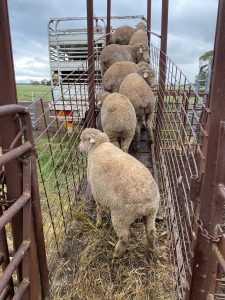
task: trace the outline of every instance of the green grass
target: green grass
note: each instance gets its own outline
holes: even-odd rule
[[[66,134],[60,138],[51,138],[51,141],[50,145],[47,138],[43,138],[36,142],[36,148],[39,158],[38,160],[40,168],[37,168],[39,187],[40,197],[42,209],[43,226],[49,266],[57,258],[57,254],[55,240],[55,235],[60,246],[64,236],[65,229],[64,224],[68,224],[71,219],[71,214],[76,195],[75,194],[75,186],[78,186],[80,178],[82,178],[82,174],[86,174],[86,157],[77,151],[79,141],[76,134],[72,138]]]
[[[43,96],[46,92],[50,91],[51,87],[52,86],[36,85],[18,85],[16,86],[17,90],[17,97],[19,101],[26,100],[32,100],[32,96],[33,94],[33,99],[37,99]],[[51,94],[51,92],[48,92],[50,93],[43,98],[46,100],[50,100],[52,99]]]

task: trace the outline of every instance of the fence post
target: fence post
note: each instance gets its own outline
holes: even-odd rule
[[[215,182],[211,212],[211,231],[214,235],[218,234],[218,229],[216,225],[221,224],[224,211],[224,200],[221,196],[220,191],[221,184],[225,184],[225,122],[220,122],[219,137],[218,145],[217,158],[215,177]],[[206,289],[206,295],[214,294],[216,289],[216,282],[218,267],[218,260],[213,250],[213,243],[210,243],[209,260],[209,266],[208,268],[209,272],[207,280]]]
[[[202,178],[202,183],[200,187],[200,193],[199,197],[200,205],[200,210],[199,217],[202,221],[204,227],[210,234],[214,235],[215,215],[218,219],[215,221],[219,223],[220,215],[220,205],[216,205],[214,195],[216,180],[216,168],[218,145],[218,136],[220,121],[225,120],[225,82],[224,78],[225,70],[225,62],[224,58],[225,48],[225,34],[224,30],[225,26],[225,0],[220,0],[219,3],[217,23],[212,71],[211,88],[209,98],[209,107],[210,113],[208,117],[205,129],[208,134],[203,141],[203,150],[204,158],[201,163],[200,170]],[[193,274],[190,296],[190,300],[203,300],[207,299],[207,293],[214,294],[214,282],[210,282],[208,281],[215,278],[215,260],[210,263],[211,256],[209,252],[211,248],[210,244],[206,238],[202,236],[200,228],[198,229],[197,238],[197,243],[194,255]],[[218,167],[221,162],[217,162]],[[212,208],[214,212],[212,216]]]
[[[14,73],[14,69],[12,61],[12,52],[10,32],[9,25],[9,20],[8,11],[7,0],[2,0],[0,3],[0,105],[8,104],[12,103],[17,104],[16,89]],[[8,196],[8,200],[12,201],[13,199],[17,199],[22,193],[22,170],[21,165],[18,160],[13,160],[12,162],[8,163],[5,169],[6,174],[7,178],[8,187],[7,192]],[[19,131],[19,126],[18,122],[13,121],[13,119],[10,115],[10,117],[1,118],[0,123],[1,145],[3,152],[7,151],[13,139]],[[22,231],[18,229],[22,221],[22,213],[20,212],[13,218],[12,223],[12,228],[15,242],[14,247],[18,249],[22,241]],[[22,272],[19,266],[18,273],[19,283],[22,278]],[[17,146],[21,143],[19,140],[16,146]]]
[[[95,125],[95,88],[94,84],[95,70],[95,60],[94,53],[93,32],[93,0],[88,0],[86,1],[87,9],[87,25],[88,33],[87,31],[88,37],[88,91],[89,109],[87,117],[87,127],[94,127]]]
[[[151,0],[147,0],[147,27],[148,41],[150,46],[151,40],[151,33],[150,35],[151,27],[151,3],[152,5]]]
[[[16,89],[11,41],[7,0],[2,0],[0,3],[0,105],[13,104],[17,104]],[[7,186],[7,199],[11,206],[23,193],[23,170],[21,162],[17,159],[15,159],[5,164],[5,172],[7,180],[6,184]],[[40,299],[42,295],[42,289],[40,281],[40,273],[37,249],[36,235],[32,223],[30,240],[31,244],[30,250],[30,255],[32,262],[30,266],[30,299]],[[17,135],[20,129],[18,115],[12,115],[0,118],[0,124],[1,146],[4,153],[8,152],[12,142]],[[14,250],[17,251],[23,240],[23,218],[22,211],[19,211],[12,219],[12,230],[13,232]],[[22,263],[20,263],[18,269],[18,284],[20,284],[22,280]],[[15,147],[21,145],[21,139],[18,139],[14,146]],[[47,291],[43,293],[46,297],[48,293]]]
[[[162,4],[161,25],[161,41],[160,50],[159,65],[159,69],[158,90],[158,101],[157,106],[156,127],[156,145],[159,149],[162,131],[163,123],[162,125],[163,119],[164,97],[165,90],[166,74],[166,66],[167,60],[166,56],[167,52],[167,44],[168,22],[168,12],[169,0],[162,0]]]
[[[111,0],[107,0],[107,20],[106,35],[106,45],[108,45],[110,41],[110,37],[111,25]]]

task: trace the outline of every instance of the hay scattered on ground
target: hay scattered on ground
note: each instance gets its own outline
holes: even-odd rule
[[[174,285],[169,258],[169,251],[167,237],[167,231],[165,223],[158,224],[157,229],[158,238],[156,253],[151,253],[148,249],[146,239],[144,232],[144,227],[142,222],[136,222],[132,225],[129,246],[123,258],[118,259],[112,264],[112,255],[114,247],[117,241],[117,237],[111,225],[109,218],[105,217],[103,227],[99,229],[95,227],[95,212],[91,207],[90,202],[83,199],[78,202],[74,215],[74,220],[71,225],[64,247],[65,251],[63,257],[51,272],[53,274],[51,279],[52,299],[57,300],[61,299],[82,300],[142,300],[168,300],[173,298],[172,294]]]

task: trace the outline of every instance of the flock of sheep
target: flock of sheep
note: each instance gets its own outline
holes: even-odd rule
[[[144,122],[148,130],[150,143],[153,139],[153,119],[155,100],[152,88],[155,82],[155,72],[149,65],[149,54],[148,39],[144,24],[140,22],[135,28],[128,26],[122,26],[116,29],[112,36],[111,44],[106,46],[101,53],[101,60],[102,84],[104,89],[97,94],[98,105],[100,109],[102,131],[92,128],[87,128],[81,133],[80,151],[86,153],[88,157],[87,176],[97,208],[97,227],[102,225],[102,211],[110,212],[113,227],[119,239],[115,247],[113,258],[117,258],[123,255],[128,243],[129,227],[136,219],[143,218],[145,225],[147,239],[150,249],[154,248],[156,231],[155,226],[156,215],[159,207],[160,196],[158,187],[150,172],[143,164],[127,153],[133,138],[139,148],[141,128]]]

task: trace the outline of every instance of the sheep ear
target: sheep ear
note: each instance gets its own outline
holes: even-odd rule
[[[148,73],[146,71],[143,76],[145,78],[149,77],[148,76]]]
[[[92,137],[90,140],[91,145],[92,144],[96,142],[95,141]]]
[[[139,48],[139,53],[142,54],[143,53],[143,49],[141,48]]]

